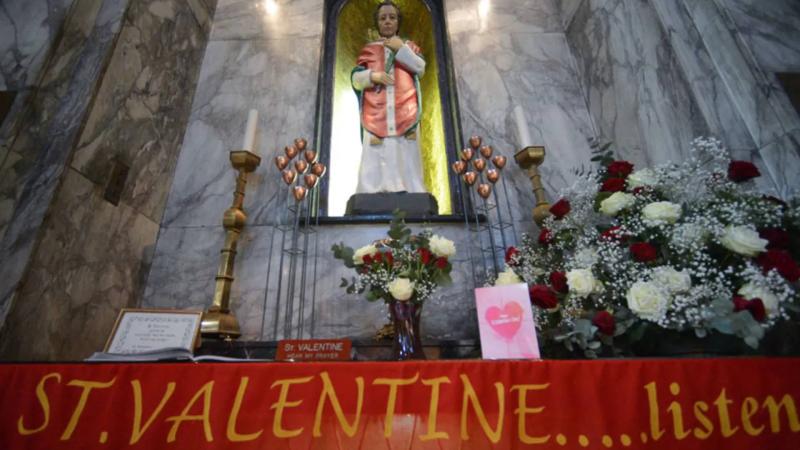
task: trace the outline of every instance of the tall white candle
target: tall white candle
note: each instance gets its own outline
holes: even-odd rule
[[[257,127],[258,115],[258,111],[252,108],[249,112],[242,149],[248,151],[255,153],[255,143]]]
[[[534,145],[531,137],[525,113],[523,109],[519,104],[514,107],[514,113],[517,130],[518,143],[521,149]]]

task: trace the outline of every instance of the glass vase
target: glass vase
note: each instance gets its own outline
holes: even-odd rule
[[[426,359],[423,349],[420,332],[420,327],[422,304],[418,304],[411,301],[402,301],[392,300],[389,304],[389,308],[394,330],[393,347],[393,355],[395,360],[412,360],[410,359],[422,360]]]

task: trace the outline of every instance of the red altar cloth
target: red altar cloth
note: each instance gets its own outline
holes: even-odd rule
[[[729,449],[800,449],[800,423],[797,410],[800,399],[800,359],[736,358],[730,359],[614,360],[588,361],[458,361],[346,363],[150,363],[103,364],[0,364],[0,449],[190,448],[195,449],[407,449],[558,448]]]

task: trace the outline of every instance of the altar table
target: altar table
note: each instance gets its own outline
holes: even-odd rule
[[[0,364],[0,449],[161,449],[463,449],[504,448],[579,449],[800,449],[800,358],[730,358],[726,359],[641,359],[585,361],[464,361],[297,363],[42,363]]]

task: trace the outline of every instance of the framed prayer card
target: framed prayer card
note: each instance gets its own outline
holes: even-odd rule
[[[163,349],[174,349],[178,348],[193,351],[199,343],[199,333],[202,316],[202,311],[163,310],[149,309],[133,309],[123,308],[120,312],[113,329],[106,343],[105,352],[119,354],[128,354],[148,352]]]

